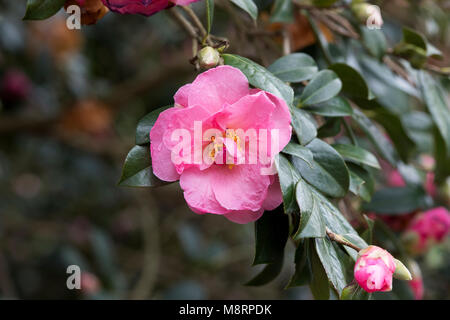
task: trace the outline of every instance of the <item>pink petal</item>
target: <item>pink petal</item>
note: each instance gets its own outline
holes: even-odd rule
[[[252,129],[267,128],[273,111],[275,110],[275,106],[268,97],[265,92],[261,91],[255,94],[245,96],[233,104],[226,107],[217,117],[217,122],[226,128],[235,129],[243,129],[244,131],[250,128]]]
[[[189,206],[194,209],[196,213],[201,213],[224,214],[228,213],[230,211],[220,205],[215,196],[213,188],[216,183],[218,183],[216,179],[217,175],[215,168],[219,166],[212,166],[206,170],[200,171],[198,168],[194,167],[188,169],[183,172],[180,178],[180,186],[184,192],[184,197]]]
[[[261,166],[244,164],[242,165],[236,165],[231,169],[225,165],[217,165],[210,168],[208,170],[214,169],[215,174],[213,187],[216,199],[225,208],[229,210],[248,210],[255,211],[261,209],[262,204],[267,195],[267,190],[270,183],[270,179],[269,176],[261,175],[260,170]]]
[[[171,118],[178,110],[177,108],[170,108],[160,113],[158,118],[153,127],[150,133],[150,145],[152,162],[152,166],[154,174],[160,179],[166,181],[175,181],[179,179],[179,175],[176,170],[171,160],[171,151],[164,145],[163,140],[164,134]]]
[[[188,97],[188,106],[199,105],[205,108],[212,113],[219,111],[226,103],[233,104],[241,98],[249,93],[248,81],[244,74],[239,69],[229,66],[219,66],[200,74],[190,86]]]
[[[269,187],[268,191],[267,196],[262,205],[264,209],[269,211],[273,210],[279,206],[282,202],[283,201],[282,196],[282,194],[278,177],[279,176],[275,175],[272,183]]]
[[[179,90],[175,93],[174,98],[175,106],[180,106],[186,108],[188,107],[188,99],[189,91],[191,84],[187,84],[177,89]]]
[[[261,209],[257,211],[244,210],[246,211],[233,211],[230,213],[224,215],[226,218],[233,222],[241,224],[246,224],[257,220],[263,215],[264,211],[265,210]]]
[[[285,101],[281,99],[270,93],[266,93],[268,97],[269,97],[276,107],[272,114],[269,129],[279,129],[279,150],[274,150],[276,155],[278,153],[289,143],[292,133],[292,128],[290,125],[291,121],[291,117],[289,109]]]

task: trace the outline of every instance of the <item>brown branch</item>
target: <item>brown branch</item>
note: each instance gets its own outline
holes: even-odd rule
[[[331,240],[343,245],[347,246],[357,251],[358,252],[362,249],[352,243],[343,238],[342,236],[334,233],[327,227],[326,228],[326,232],[328,236],[330,239]]]

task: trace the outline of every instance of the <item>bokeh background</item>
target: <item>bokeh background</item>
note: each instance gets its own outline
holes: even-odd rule
[[[288,244],[283,272],[273,283],[262,287],[248,287],[243,284],[261,269],[251,266],[254,252],[253,224],[238,225],[214,215],[199,216],[189,211],[177,183],[155,189],[128,189],[117,186],[123,161],[128,151],[134,144],[135,127],[140,118],[154,109],[170,104],[178,87],[195,79],[196,72],[188,60],[192,57],[191,41],[165,11],[150,18],[139,16],[120,16],[109,12],[96,26],[83,26],[82,31],[68,30],[65,26],[67,15],[63,12],[45,21],[27,22],[21,20],[25,11],[25,1],[0,0],[0,80],[2,91],[0,106],[0,298],[87,299],[119,298],[134,299],[312,299],[308,287],[284,289],[293,271],[294,247]],[[450,44],[449,11],[438,10],[434,5],[411,6],[407,1],[383,1],[383,15],[388,25],[397,21],[423,31],[448,59]],[[259,38],[242,39],[222,6],[217,6],[213,30],[216,35],[226,36],[231,42],[230,52],[242,54],[266,65],[279,55],[280,42],[267,43]],[[450,297],[450,244],[448,240],[427,253],[420,261],[426,288],[426,298],[446,299]],[[315,52],[315,40],[308,25],[302,20],[292,25],[295,48]],[[73,263],[82,268],[82,290],[68,290],[66,286],[66,267]],[[193,6],[203,19],[204,4],[200,1]],[[255,1],[261,9],[270,10],[268,1]],[[278,26],[267,24],[267,30],[276,30]],[[238,19],[248,19],[243,13]],[[267,53],[262,56],[258,54],[265,49]]]

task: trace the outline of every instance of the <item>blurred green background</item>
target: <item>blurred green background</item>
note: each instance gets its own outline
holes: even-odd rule
[[[200,216],[190,212],[176,183],[156,189],[125,189],[117,186],[123,161],[128,151],[134,144],[134,132],[138,120],[153,109],[172,103],[172,98],[178,87],[194,79],[197,73],[189,62],[192,55],[191,41],[165,11],[149,18],[108,13],[96,26],[83,26],[82,31],[70,31],[65,26],[66,15],[62,12],[48,20],[35,22],[24,22],[25,1],[0,1],[0,79],[10,76],[21,89],[16,97],[3,95],[0,112],[0,298],[89,299],[117,298],[136,299],[312,299],[308,287],[283,289],[293,272],[294,263],[286,263],[282,274],[271,284],[261,287],[248,287],[243,284],[262,268],[251,267],[254,251],[253,224],[243,225],[234,224],[219,216],[209,215]],[[450,245],[448,241],[429,252],[421,261],[426,289],[426,298],[449,298],[450,268]],[[239,46],[239,40],[227,14],[217,7],[213,34],[227,36],[231,42],[230,52],[242,54],[264,63],[254,47]],[[82,272],[82,290],[67,290],[66,285],[66,267],[72,264],[80,265]],[[448,58],[448,12],[443,19],[445,26],[433,26],[441,31],[435,40]],[[413,18],[430,12],[419,11],[407,15],[394,7],[387,13],[415,24]],[[289,243],[285,260],[294,261],[294,247]],[[310,31],[299,25],[298,42]],[[204,5],[201,1],[193,6],[203,17]],[[269,2],[257,1],[260,8],[266,8]]]

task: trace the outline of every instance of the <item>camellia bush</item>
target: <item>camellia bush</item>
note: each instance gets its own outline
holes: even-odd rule
[[[184,59],[198,73],[195,80],[180,87],[171,101],[137,121],[135,145],[126,157],[119,186],[154,188],[178,182],[187,204],[196,215],[213,214],[222,222],[245,224],[254,222],[256,249],[253,265],[266,265],[247,285],[263,285],[275,279],[282,269],[287,240],[296,244],[295,271],[286,287],[309,285],[315,299],[410,298],[411,291],[418,300],[424,295],[420,268],[414,260],[445,239],[450,229],[449,201],[450,185],[450,113],[447,89],[450,70],[440,63],[444,55],[420,33],[398,24],[383,25],[383,1],[378,6],[359,0],[270,0],[256,3],[252,0],[204,0],[205,12],[194,11],[189,0],[28,0],[24,20],[40,20],[49,18],[64,7],[67,13],[67,26],[95,24],[107,14],[137,14],[150,17],[165,9],[192,42],[192,55]],[[236,28],[249,37],[231,40],[214,30],[214,6],[223,8]],[[294,21],[307,26],[308,33],[298,35],[292,26]],[[248,57],[233,51],[238,40],[241,52],[252,52]],[[314,50],[307,46],[315,42]]]

